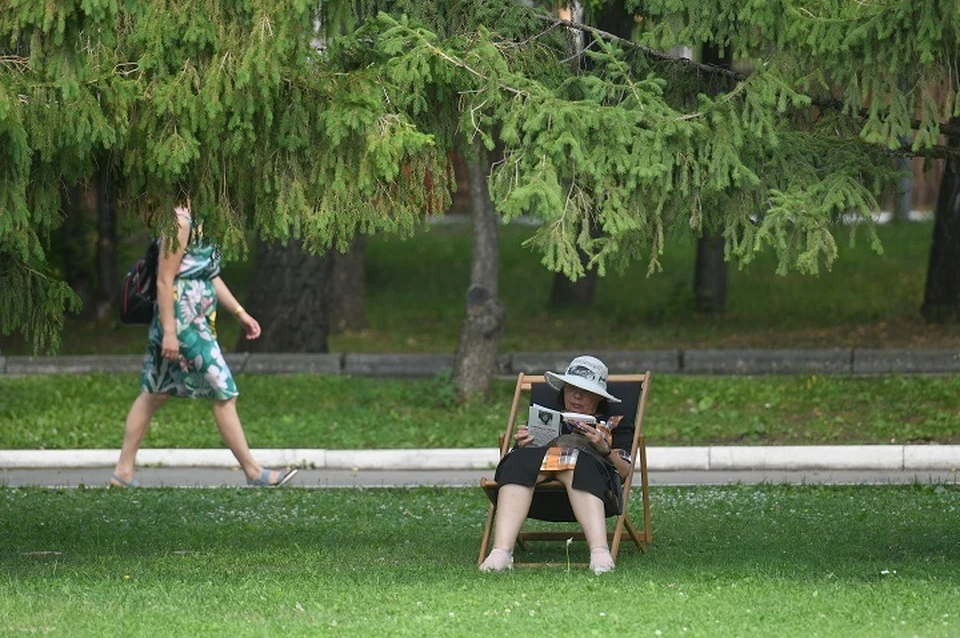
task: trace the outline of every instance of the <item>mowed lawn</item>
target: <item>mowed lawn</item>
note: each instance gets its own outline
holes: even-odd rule
[[[960,487],[955,485],[857,486],[653,487],[654,544],[646,555],[624,543],[616,572],[601,576],[565,564],[586,559],[582,544],[539,544],[526,555],[560,563],[560,567],[516,570],[500,575],[478,573],[475,562],[487,503],[478,489],[349,489],[333,490],[179,489],[105,490],[0,489],[0,635],[91,636],[638,636],[960,636]],[[639,499],[632,499],[634,515],[639,520]]]
[[[644,425],[650,446],[719,445],[960,443],[960,376],[918,376],[850,377],[809,375],[756,377],[714,377],[653,374]],[[331,375],[239,375],[239,412],[252,447],[346,449],[411,448],[492,448],[504,429],[515,381],[501,380],[494,383],[489,400],[460,403],[448,376],[425,379],[385,379]],[[14,377],[0,377],[0,449],[96,449],[120,447],[125,415],[138,390],[137,374],[97,374]],[[159,411],[145,441],[146,448],[217,448],[223,445],[213,421],[209,401],[172,400]]]

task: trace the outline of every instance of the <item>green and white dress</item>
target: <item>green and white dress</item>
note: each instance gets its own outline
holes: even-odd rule
[[[149,332],[147,349],[144,359],[140,385],[142,391],[181,397],[227,400],[239,394],[235,383],[217,340],[215,325],[217,305],[217,297],[213,281],[220,273],[220,251],[212,244],[203,240],[201,228],[190,219],[191,234],[178,272],[174,280],[174,314],[181,358],[175,362],[161,357],[163,330],[156,310]]]

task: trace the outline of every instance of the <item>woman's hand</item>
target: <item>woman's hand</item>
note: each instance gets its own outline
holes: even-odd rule
[[[179,345],[180,347],[179,341],[175,333],[171,332],[164,332],[161,347],[161,356],[165,359],[173,361],[177,360],[180,356]]]
[[[606,427],[596,427],[593,425],[577,421],[571,421],[581,434],[591,442],[598,453],[605,456],[610,454],[611,449],[609,433]]]
[[[261,327],[255,318],[245,311],[242,311],[238,318],[247,340],[257,339],[261,333]]]
[[[533,442],[534,438],[529,432],[529,430],[525,424],[519,426],[514,436],[515,441],[518,447],[524,447]]]

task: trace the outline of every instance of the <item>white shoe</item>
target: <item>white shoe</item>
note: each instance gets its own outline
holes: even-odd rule
[[[494,548],[488,555],[479,568],[481,572],[502,572],[513,568],[513,556],[509,551],[499,548]]]
[[[612,571],[615,567],[615,562],[608,547],[596,547],[591,549],[589,569],[596,574],[600,574]]]

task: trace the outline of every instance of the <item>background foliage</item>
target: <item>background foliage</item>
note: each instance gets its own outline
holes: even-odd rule
[[[525,214],[544,223],[531,239],[546,266],[577,278],[584,271],[576,249],[584,250],[597,270],[639,259],[656,271],[671,228],[723,227],[728,258],[747,263],[765,245],[776,251],[776,269],[816,273],[836,258],[836,242],[828,220],[843,213],[860,218],[878,250],[867,216],[896,175],[885,153],[916,127],[912,150],[931,153],[939,120],[956,111],[956,6],[944,0],[915,10],[910,0],[870,3],[792,0],[733,8],[721,2],[654,1],[639,6],[644,41],[660,46],[709,42],[732,48],[752,71],[747,75],[716,75],[631,43],[600,38],[587,52],[591,65],[569,65],[570,35],[539,8],[507,0],[484,2],[269,2],[265,0],[129,2],[90,0],[40,4],[7,0],[0,21],[0,156],[5,182],[0,199],[0,321],[4,333],[24,332],[36,348],[57,344],[63,313],[76,308],[76,296],[48,271],[49,233],[59,224],[61,187],[106,169],[121,177],[126,222],[187,197],[230,255],[245,255],[245,230],[266,238],[301,237],[310,251],[345,246],[354,233],[409,232],[424,214],[446,210],[452,177],[447,152],[475,138],[502,154],[491,175],[491,194],[506,220]],[[936,102],[923,83],[939,78],[945,89]],[[603,229],[603,237],[591,236],[591,224]]]

